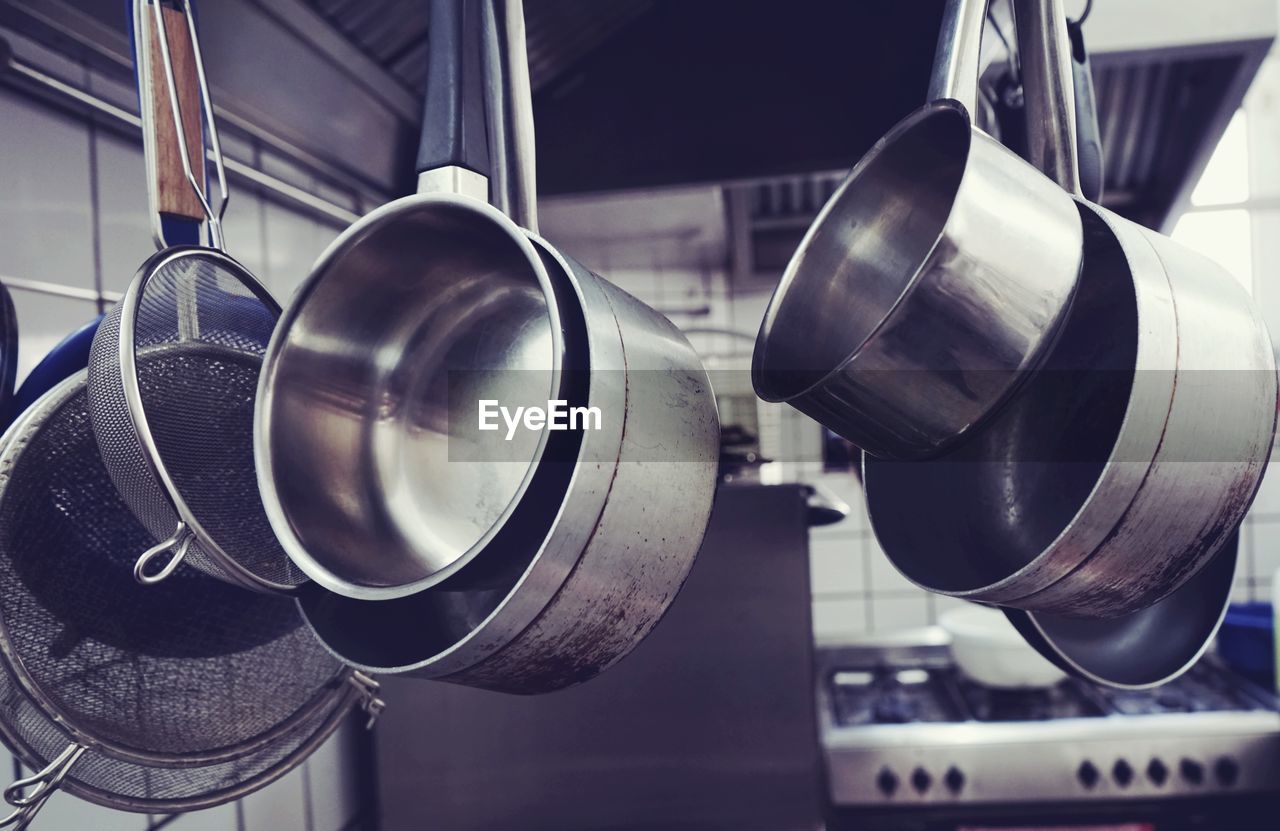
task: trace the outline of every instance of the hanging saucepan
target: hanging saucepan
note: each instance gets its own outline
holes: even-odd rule
[[[1155,233],[1080,199],[1085,232],[1084,267],[1075,304],[1044,365],[1000,413],[957,449],[934,461],[911,463],[865,458],[864,475],[871,523],[886,553],[907,578],[932,591],[1016,608],[1087,617],[1121,617],[1149,606],[1178,588],[1204,566],[1243,518],[1264,473],[1276,425],[1277,388],[1273,352],[1259,313],[1242,288],[1222,268]],[[1020,0],[1018,19],[1024,79],[1031,89],[1042,78],[1042,94],[1027,96],[1032,156],[1068,158],[1072,128],[1064,26],[1056,1]]]
[[[602,414],[597,428],[557,433],[555,452],[538,464],[535,479],[511,518],[487,545],[482,558],[515,564],[484,590],[446,591],[436,587],[403,598],[376,602],[353,600],[312,587],[301,594],[300,603],[312,628],[333,651],[354,665],[514,693],[543,693],[587,680],[623,657],[646,636],[674,599],[693,562],[708,520],[715,486],[719,432],[714,397],[702,365],[685,337],[664,317],[531,235],[563,302],[568,379],[585,382],[586,402]],[[493,47],[500,34],[509,69],[495,84],[506,89],[504,102],[515,109],[518,152],[504,169],[507,204],[520,204],[520,194],[532,194],[531,117],[523,55],[523,16],[519,2],[506,2],[502,22],[487,34]]]
[[[987,0],[956,0],[949,5],[928,105],[899,123],[860,162],[822,210],[787,267],[760,329],[751,369],[756,392],[767,401],[789,403],[874,456],[902,459],[929,457],[947,450],[997,410],[1044,355],[1069,307],[1080,271],[1080,220],[1069,195],[974,125],[978,53]]]
[[[464,585],[471,562],[503,527],[527,490],[552,431],[546,426],[508,428],[496,407],[548,409],[548,401],[567,399],[561,383],[564,349],[561,313],[543,260],[518,226],[487,203],[488,150],[483,110],[481,54],[449,46],[483,13],[479,0],[452,0],[432,5],[430,73],[439,80],[427,93],[418,193],[377,209],[349,228],[324,252],[286,310],[266,354],[257,411],[256,439],[259,479],[269,518],[288,554],[302,570],[330,591],[365,599],[395,598],[444,581]]]
[[[1146,688],[1166,683],[1189,669],[1207,649],[1225,617],[1238,558],[1238,533],[1228,540],[1205,568],[1162,600],[1149,607],[1119,618],[1090,619],[1009,609],[1003,611],[1020,633],[1039,653],[1067,673],[1092,682],[1120,688]]]

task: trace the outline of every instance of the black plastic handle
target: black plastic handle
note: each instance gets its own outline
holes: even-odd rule
[[[417,164],[417,173],[450,166],[462,167],[487,177],[491,174],[486,122],[482,3],[491,0],[431,0],[428,42],[428,68],[423,126]]]
[[[1101,201],[1104,184],[1104,159],[1095,92],[1089,59],[1083,36],[1082,27],[1078,21],[1068,21],[1068,33],[1070,38],[1072,71],[1075,99],[1075,109],[1079,170],[1082,195],[1088,200],[1095,203]]]

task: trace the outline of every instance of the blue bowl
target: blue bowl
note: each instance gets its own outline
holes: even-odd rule
[[[1276,652],[1274,640],[1275,620],[1272,603],[1233,603],[1229,607],[1217,639],[1217,653],[1227,665],[1250,678],[1271,687],[1275,682],[1275,668]]]

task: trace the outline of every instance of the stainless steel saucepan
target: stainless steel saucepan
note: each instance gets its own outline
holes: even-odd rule
[[[1042,359],[1070,305],[1081,265],[1081,222],[1070,195],[976,126],[978,48],[988,0],[952,0],[944,20],[930,96],[932,102],[897,125],[859,163],[823,209],[793,257],[772,300],[757,340],[752,369],[755,390],[765,401],[789,403],[873,455],[897,460],[930,457],[948,450],[992,415]]]
[[[1125,618],[1169,596],[1206,566],[1242,519],[1260,484],[1276,429],[1277,385],[1271,344],[1257,309],[1229,272],[1162,236],[1079,199],[1085,231],[1084,266],[1076,302],[1045,363],[1001,412],[956,450],[928,463],[900,463],[866,457],[864,471],[870,518],[885,552],[908,578],[932,591],[1041,613],[1092,618]],[[1069,103],[1064,20],[1056,0],[1018,0],[1023,78],[1045,90],[1032,100]],[[1047,156],[1072,128],[1067,105],[1028,111],[1032,151]]]
[[[628,654],[653,628],[674,599],[691,567],[709,518],[716,479],[719,433],[715,402],[706,373],[687,339],[663,316],[569,258],[550,243],[530,233],[557,293],[564,329],[566,386],[602,414],[599,428],[557,432],[511,518],[486,545],[473,567],[496,562],[485,584],[450,590],[438,585],[401,598],[378,601],[357,600],[311,587],[299,599],[306,618],[323,643],[352,665],[513,693],[543,693],[588,680]],[[486,48],[506,47],[490,56],[491,88],[505,92],[489,109],[504,108],[514,122],[504,130],[494,128],[490,146],[511,142],[500,166],[503,204],[516,205],[532,227],[532,119],[524,61],[523,9],[519,0],[487,1],[485,10],[492,15]]]
[[[562,400],[563,322],[543,258],[519,226],[487,203],[489,155],[483,108],[483,71],[481,50],[457,48],[465,29],[479,30],[482,0],[442,0],[432,5],[429,85],[419,159],[419,192],[379,208],[350,227],[325,251],[287,308],[266,353],[256,415],[257,468],[267,513],[288,555],[304,572],[330,591],[367,600],[402,596],[441,582],[463,582],[469,566],[509,519],[532,480],[551,433],[546,424],[512,430],[495,415],[498,407],[548,409],[551,401]]]

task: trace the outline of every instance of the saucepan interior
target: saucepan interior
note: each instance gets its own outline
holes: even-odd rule
[[[1088,502],[1116,446],[1129,409],[1138,352],[1138,306],[1129,263],[1115,236],[1096,226],[1086,236],[1085,263],[1074,304],[1043,365],[1001,410],[958,448],[939,459],[926,462],[896,462],[865,457],[864,472],[869,511],[875,533],[896,566],[912,581],[937,592],[965,596],[1017,575],[1051,546]]]
[[[529,483],[546,446],[548,430],[537,422],[510,423],[507,417],[560,400],[564,344],[560,312],[543,262],[518,226],[485,204],[449,195],[412,196],[381,208],[350,229],[324,254],[283,318],[267,355],[258,414],[258,465],[268,512],[287,552],[312,578],[330,590],[353,597],[400,597],[454,576],[477,556],[510,516]]]
[[[539,554],[560,517],[581,453],[584,437],[581,429],[552,433],[537,464],[529,488],[502,527],[486,542],[484,556],[476,558],[464,583],[455,580],[392,599],[368,600],[335,594],[316,585],[304,586],[299,599],[306,620],[325,646],[346,662],[376,673],[403,673],[473,636],[519,584],[532,560]],[[551,275],[564,327],[564,356],[561,393],[575,406],[588,403],[591,391],[591,355],[585,317],[570,280],[556,259],[540,247],[540,256]]]

